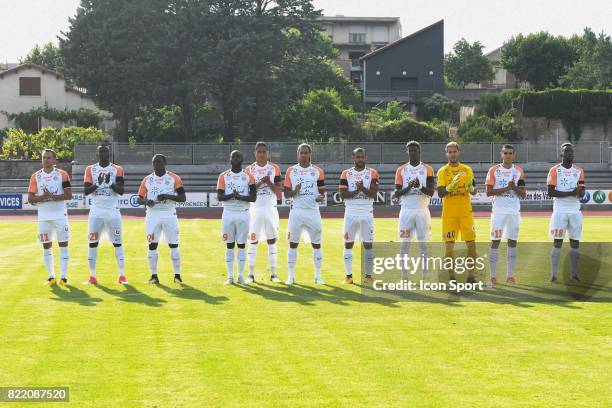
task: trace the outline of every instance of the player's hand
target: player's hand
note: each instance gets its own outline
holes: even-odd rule
[[[298,183],[296,186],[296,187],[294,191],[296,194],[300,192],[301,190],[301,185],[302,187],[301,183]]]
[[[514,179],[510,180],[507,186],[508,190],[514,190],[516,186]]]
[[[265,176],[260,179],[261,184],[262,183],[265,184],[269,184],[271,183],[270,178],[270,176],[268,175]]]
[[[323,194],[319,194],[315,199],[316,202],[320,203],[324,201],[325,197],[325,195]]]
[[[232,197],[233,195],[233,198],[237,199],[239,198],[239,194],[237,190],[233,190]]]
[[[576,196],[579,197],[583,195],[585,190],[585,185],[578,185],[576,189],[575,188],[576,194]]]
[[[146,206],[150,207],[154,207],[155,205],[155,201],[154,201],[150,199],[146,201]]]
[[[109,173],[107,173],[105,178],[105,182],[106,184],[110,184],[111,174]]]
[[[42,197],[41,201],[47,201],[52,200],[53,196],[53,194],[52,193],[47,190],[49,189],[44,188],[43,191]]]
[[[168,195],[166,194],[160,194],[158,195],[156,200],[159,202],[164,201],[168,199]]]
[[[466,183],[466,189],[469,191],[467,192],[473,193],[475,190],[474,179],[473,174],[472,176],[468,176]]]
[[[412,179],[409,184],[410,187],[417,189],[420,187],[420,181],[417,176],[417,178]]]
[[[363,181],[360,180],[356,182],[356,189],[359,191],[363,191],[364,188]]]
[[[104,174],[102,173],[100,173],[97,180],[97,185],[99,186],[103,184],[104,182]]]
[[[458,173],[446,187],[446,190],[449,192],[455,191],[459,183],[461,177]]]

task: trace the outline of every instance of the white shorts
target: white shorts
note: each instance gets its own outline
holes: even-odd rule
[[[416,237],[418,241],[428,241],[431,236],[431,216],[428,208],[422,209],[402,209],[400,211],[398,233],[400,241],[411,241],[413,237]]]
[[[304,230],[307,232],[309,241],[314,244],[321,244],[322,226],[322,222],[320,213],[318,209],[313,210],[307,209],[294,208],[290,210],[288,222],[288,232],[287,237],[290,242],[298,243]]]
[[[504,238],[512,240],[518,240],[519,234],[519,227],[521,218],[520,213],[508,214],[497,214],[492,211],[491,218],[491,225],[490,230],[491,240],[500,240]]]
[[[261,240],[269,240],[278,238],[279,224],[279,216],[277,208],[273,206],[265,208],[250,208],[249,239],[249,244]]]
[[[580,240],[582,236],[582,212],[555,212],[553,211],[550,222],[549,234],[552,239],[562,239],[567,236],[573,240]]]
[[[224,210],[222,216],[222,241],[225,243],[231,243],[235,242],[239,244],[245,244],[247,240],[247,236],[249,231],[249,210],[241,211],[232,211]]]
[[[373,219],[374,219],[372,214],[366,215],[352,215],[345,212],[344,221],[344,242],[354,242],[357,240],[370,243],[374,241]]]
[[[54,236],[56,237],[58,242],[68,242],[70,238],[70,234],[68,221],[67,217],[57,219],[53,220],[38,220],[38,239],[40,243],[49,243],[53,241]]]
[[[179,226],[178,219],[175,212],[156,213],[148,212],[145,219],[147,239],[148,243],[159,243],[162,233],[165,239],[168,244],[179,244]]]
[[[122,244],[122,223],[120,209],[101,209],[93,207],[90,211],[88,219],[88,237],[89,243],[99,242],[102,236],[105,232],[109,240],[114,244]]]

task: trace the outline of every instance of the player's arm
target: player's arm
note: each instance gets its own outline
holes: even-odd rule
[[[292,167],[290,167],[286,172],[285,177],[284,190],[284,194],[286,198],[292,198],[294,197],[300,192],[301,188],[301,183],[297,183],[297,185],[293,186],[290,174],[292,169]]]
[[[220,189],[218,189],[217,192],[217,199],[219,202],[231,200],[236,198],[236,194],[234,192],[227,194],[225,194],[224,190]]]
[[[154,207],[155,205],[155,201],[148,199],[147,200],[148,190],[146,184],[147,177],[145,177],[142,181],[140,186],[139,188],[137,200],[136,200],[139,205],[149,206],[150,207]]]
[[[433,175],[433,173],[431,176],[427,176],[426,183],[426,185],[421,187],[420,191],[424,194],[431,197],[434,195],[435,189],[435,179]]]
[[[374,172],[369,188],[365,188],[363,184],[363,182],[358,183],[357,186],[358,190],[362,191],[367,197],[374,199],[376,199],[378,191],[378,173]]]
[[[257,197],[256,193],[257,189],[255,183],[251,184],[249,184],[249,194],[247,195],[243,195],[237,194],[235,199],[248,202],[255,202]]]
[[[118,172],[115,178],[115,182],[114,183],[110,183],[110,173],[108,178],[109,178],[108,182],[110,187],[115,193],[119,195],[123,195],[125,191],[124,184],[125,184],[123,171],[119,172]]]
[[[31,176],[28,189],[28,202],[33,204],[44,201],[48,201],[50,198],[50,194],[46,189],[43,194],[44,195],[39,196],[37,195],[38,189],[36,177],[36,173]]]
[[[186,200],[186,193],[183,186],[179,186],[176,190],[175,189],[176,195],[168,194],[159,194],[157,197],[157,201],[163,201],[168,200],[178,202],[185,202]]]
[[[519,198],[525,198],[526,196],[526,188],[524,172],[520,168],[520,175],[519,179],[516,184],[516,185],[513,186],[514,193],[515,192]]]
[[[68,174],[64,172],[62,172],[62,185],[63,193],[61,194],[55,195],[51,195],[51,199],[54,201],[64,201],[71,200],[72,198],[72,192],[70,180]]]
[[[341,175],[339,186],[339,194],[342,199],[350,199],[356,196],[359,192],[358,188],[354,191],[349,191],[349,185],[347,177],[347,173],[345,169]]]
[[[89,195],[96,191],[99,185],[99,182],[95,183],[94,183],[92,178],[91,167],[87,167],[85,171],[84,178],[84,184],[83,182],[84,190],[84,195]]]
[[[325,198],[326,187],[325,184],[324,174],[322,169],[319,169],[319,177],[317,181],[317,187],[319,194],[315,199],[316,202],[322,202]]]

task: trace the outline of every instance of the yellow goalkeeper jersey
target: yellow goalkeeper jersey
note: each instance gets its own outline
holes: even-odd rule
[[[464,164],[460,163],[456,166],[452,166],[448,164],[440,168],[437,173],[437,187],[447,187],[458,173],[461,177],[459,183],[454,191],[443,197],[443,204],[442,217],[459,217],[471,215],[472,211],[471,198],[466,183],[469,178],[474,179],[472,168]]]

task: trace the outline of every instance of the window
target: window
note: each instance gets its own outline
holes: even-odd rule
[[[349,43],[356,44],[364,44],[366,41],[366,34],[364,33],[349,33]]]
[[[41,96],[41,77],[19,77],[19,96]]]
[[[349,52],[349,58],[351,61],[351,67],[354,68],[358,68],[362,67],[362,63],[358,59],[366,54],[363,52]]]

